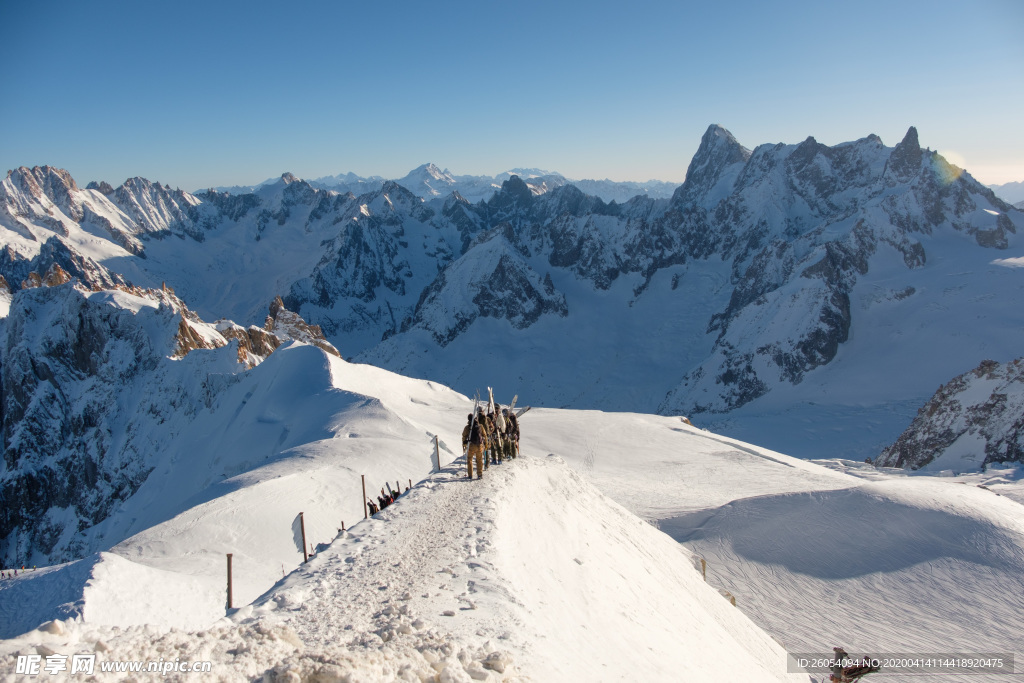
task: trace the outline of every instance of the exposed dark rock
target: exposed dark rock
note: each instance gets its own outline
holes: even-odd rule
[[[105,195],[110,195],[114,193],[114,188],[110,184],[105,181],[95,182],[97,181],[91,181],[85,189],[96,190]]]
[[[877,466],[898,467],[917,469],[950,452],[961,462],[969,462],[973,459],[975,468],[998,462],[1024,462],[1024,357],[1005,364],[986,359],[973,370],[958,376],[939,388],[929,401],[920,409],[913,422],[895,443],[883,450],[874,462]]]
[[[35,552],[48,553],[54,550],[59,535],[40,523],[50,508],[73,510],[83,528],[101,521],[115,505],[135,491],[149,473],[149,459],[129,455],[135,444],[112,431],[111,422],[119,414],[116,391],[132,378],[153,370],[157,361],[148,337],[137,325],[127,324],[128,312],[109,306],[94,304],[67,284],[23,290],[14,298],[3,344],[2,388],[4,457],[8,472],[0,481],[0,540],[14,533]],[[44,335],[36,317],[41,310],[58,314]],[[7,564],[15,559],[19,549],[2,547]],[[117,438],[126,450],[114,458],[111,450]],[[69,560],[76,554],[72,546],[59,551]]]
[[[898,182],[905,182],[917,175],[920,171],[923,155],[919,142],[917,129],[911,125],[903,140],[893,149],[887,164],[887,170]]]
[[[446,346],[463,332],[479,317],[503,319],[508,321],[514,329],[522,330],[530,327],[544,314],[569,315],[564,295],[556,291],[550,277],[540,278],[517,254],[502,236],[496,235],[481,247],[482,253],[476,260],[465,256],[447,267],[421,296],[409,325],[403,326],[407,330],[415,326],[428,330],[440,346]],[[451,302],[456,302],[455,310],[450,309]]]

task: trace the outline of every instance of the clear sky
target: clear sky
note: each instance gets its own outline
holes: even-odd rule
[[[769,2],[763,0],[568,2],[337,0],[321,2],[145,2],[0,0],[0,41],[5,57],[0,79],[0,170],[46,164],[67,168],[81,185],[96,179],[118,184],[135,175],[190,190],[211,186],[256,183],[288,171],[306,179],[344,172],[397,178],[428,161],[459,174],[493,174],[515,167],[538,167],[578,178],[680,181],[707,125],[721,123],[745,145],[801,141],[809,135],[828,145],[877,134],[891,147],[914,125],[924,146],[939,150],[984,183],[1024,181],[1024,3],[1019,0],[888,0]]]

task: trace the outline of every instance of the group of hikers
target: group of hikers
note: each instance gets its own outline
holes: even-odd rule
[[[19,571],[17,567],[9,570],[0,570],[0,578],[5,579],[17,577]],[[35,571],[37,566],[32,566],[31,570],[27,570],[25,565],[21,566],[21,571],[23,574],[27,571]]]
[[[474,412],[469,414],[462,435],[463,450],[466,454],[468,478],[473,480],[474,460],[476,464],[477,479],[482,478],[484,470],[492,464],[499,465],[505,460],[518,457],[519,453],[519,429],[518,418],[514,410],[514,401],[510,406],[503,408],[492,399],[487,405],[474,407]]]
[[[387,489],[386,493],[383,487],[380,491],[380,495],[377,498],[378,503],[374,503],[371,498],[366,500],[370,515],[374,515],[394,502],[402,493],[399,482],[396,482],[396,489],[392,490],[389,482],[385,484]]]
[[[478,478],[482,478],[484,470],[492,464],[502,464],[505,460],[518,457],[520,432],[517,414],[514,410],[516,398],[506,408],[494,402],[492,397],[488,403],[482,404],[478,400],[473,412],[467,416],[467,423],[462,432],[462,445],[467,457],[468,479],[473,478],[475,460]],[[369,514],[374,515],[390,505],[402,494],[400,486],[396,481],[396,489],[392,490],[389,483],[384,484],[388,490],[382,488],[376,503],[369,496],[366,501]],[[519,410],[519,416],[530,408],[529,407]]]

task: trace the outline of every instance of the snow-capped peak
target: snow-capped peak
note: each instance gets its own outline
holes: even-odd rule
[[[751,151],[741,145],[729,131],[717,124],[712,124],[705,132],[697,151],[689,165],[684,183],[676,192],[674,199],[685,197],[691,198],[712,193],[713,189],[723,177],[732,177],[736,174],[728,174],[725,169],[735,166],[738,173],[739,166],[746,163],[751,156]],[[721,193],[715,192],[716,198]]]
[[[446,195],[457,182],[451,174],[442,170],[433,163],[427,163],[418,167],[396,182],[419,196],[430,197]]]

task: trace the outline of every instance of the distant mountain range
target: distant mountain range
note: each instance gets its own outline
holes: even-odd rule
[[[486,200],[499,190],[504,182],[515,175],[525,182],[534,194],[542,194],[567,184],[572,184],[585,193],[599,197],[604,201],[623,203],[637,195],[655,198],[669,198],[678,185],[670,182],[651,180],[645,182],[598,180],[571,180],[557,173],[536,169],[517,168],[492,176],[454,175],[446,169],[442,170],[431,162],[418,167],[402,178],[392,180],[419,197],[428,199],[447,195],[454,191],[471,202]],[[358,195],[381,188],[388,181],[380,176],[362,177],[350,172],[331,176],[326,176],[306,181],[313,187]],[[255,192],[259,187],[277,182],[275,177],[255,186],[230,186],[211,188],[216,191],[238,195]]]
[[[359,194],[323,189],[289,174],[241,195],[215,191],[192,194],[136,177],[116,188],[102,181],[81,189],[67,172],[52,167],[18,168],[0,183],[0,272],[10,287],[11,311],[24,309],[22,290],[57,266],[88,289],[169,287],[199,320],[233,320],[242,331],[262,324],[274,298],[321,332],[345,357],[444,383],[468,394],[488,386],[514,387],[524,402],[543,405],[689,415],[699,424],[804,457],[874,457],[902,431],[938,385],[990,358],[1004,363],[1019,356],[1024,278],[1020,252],[1024,215],[920,142],[914,128],[892,148],[873,135],[829,148],[813,140],[745,148],[724,127],[708,128],[683,182],[668,199],[642,196],[614,203],[538,174],[511,175],[485,200],[472,201],[450,186],[453,176],[428,165],[399,182],[386,181]],[[21,366],[44,383],[49,376],[37,349],[25,349]],[[6,402],[22,396],[1,350]],[[18,411],[4,410],[6,433],[22,428]],[[8,322],[8,350],[23,343]]]
[[[989,188],[993,190],[998,197],[1014,205],[1018,208],[1024,208],[1020,205],[1024,204],[1024,181],[1019,182],[1013,182],[997,185],[988,185]]]

